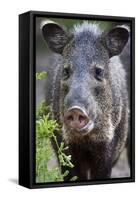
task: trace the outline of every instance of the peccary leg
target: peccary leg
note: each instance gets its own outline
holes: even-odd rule
[[[69,170],[69,174],[64,179],[64,181],[70,181],[73,176],[77,176],[78,177],[77,181],[95,180],[110,178],[111,174],[111,161],[110,163],[106,163],[106,164],[101,161],[101,162],[96,163],[92,162],[90,164],[90,160],[89,162],[83,160],[79,161],[81,160],[77,161],[75,161],[79,164],[75,164],[75,167],[72,169],[68,168],[68,169],[63,168],[63,171],[68,170]],[[87,167],[90,165],[91,165],[91,168]],[[80,164],[78,163],[80,162]]]
[[[68,170],[69,170],[69,172],[68,176],[66,176],[64,180],[67,181],[69,181],[73,176],[77,176],[78,178],[77,180],[79,181],[84,180],[82,181],[91,180],[96,180],[110,178],[111,174],[112,162],[112,160],[109,154],[110,151],[107,151],[108,149],[105,151],[101,151],[107,147],[103,145],[99,145],[95,147],[95,145],[93,145],[92,152],[90,147],[90,149],[86,151],[86,149],[87,148],[76,145],[70,147],[70,153],[72,156],[72,161],[74,165],[74,168],[69,168],[67,169],[63,168],[63,171]]]
[[[93,180],[97,180],[101,179],[101,180],[105,179],[110,178],[111,174],[112,164],[111,166],[112,161],[111,160],[105,161],[103,159],[99,160],[100,161],[94,163],[94,162],[90,165],[92,165],[91,172],[91,179]]]

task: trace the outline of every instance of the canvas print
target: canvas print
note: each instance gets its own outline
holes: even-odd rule
[[[36,78],[35,83],[36,95],[35,134],[35,183],[54,183],[59,182],[63,183],[96,181],[129,178],[131,174],[131,130],[130,126],[131,116],[130,102],[131,88],[131,25],[125,21],[85,19],[64,18],[40,16],[35,17],[35,52]]]

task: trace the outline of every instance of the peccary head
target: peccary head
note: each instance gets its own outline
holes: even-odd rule
[[[63,61],[61,66],[62,72],[60,83],[61,88],[60,91],[60,103],[61,119],[63,123],[63,130],[66,135],[70,140],[74,140],[75,137],[78,138],[84,137],[86,135],[90,135],[94,139],[100,141],[112,139],[113,135],[112,110],[112,100],[113,96],[112,91],[112,81],[110,72],[109,68],[109,64],[111,57],[118,55],[121,53],[126,43],[127,43],[129,34],[127,29],[122,26],[115,27],[107,32],[102,32],[98,26],[98,25],[85,22],[81,25],[76,25],[71,32],[67,32],[63,27],[53,22],[49,22],[44,24],[42,28],[43,36],[47,43],[50,49],[54,52],[61,54]]]

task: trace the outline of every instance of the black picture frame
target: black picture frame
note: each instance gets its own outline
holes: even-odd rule
[[[85,185],[117,183],[134,182],[135,180],[135,18],[131,17],[118,17],[112,16],[92,15],[64,13],[44,12],[34,11],[30,11],[19,15],[19,184],[28,188],[40,188],[66,186]],[[131,152],[131,161],[130,165],[131,171],[131,176],[128,178],[114,178],[107,180],[90,181],[82,182],[70,182],[40,183],[35,183],[35,107],[36,103],[35,96],[35,84],[36,86],[35,77],[36,68],[35,63],[35,47],[36,43],[35,38],[35,20],[37,16],[42,17],[60,18],[73,19],[85,19],[102,20],[123,22],[127,22],[131,24],[131,75],[130,79],[131,85],[131,92],[130,96],[131,102],[130,101],[131,115]]]

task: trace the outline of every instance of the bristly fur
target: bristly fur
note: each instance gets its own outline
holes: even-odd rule
[[[98,23],[90,23],[87,21],[85,21],[81,24],[79,24],[75,25],[72,31],[75,36],[79,36],[77,35],[82,34],[85,32],[90,33],[96,36],[97,37],[102,34],[102,30],[100,28]]]
[[[129,110],[126,73],[123,64],[116,52],[120,52],[123,50],[116,51],[116,47],[122,47],[118,42],[119,33],[112,34],[118,37],[111,40],[110,39],[112,32],[110,32],[110,37],[105,38],[105,42],[101,41],[101,36],[105,35],[97,23],[90,23],[85,20],[82,24],[76,25],[73,28],[69,33],[63,32],[61,26],[58,30],[58,26],[56,23],[56,33],[54,36],[54,22],[52,28],[52,35],[48,34],[49,41],[46,42],[51,50],[57,50],[54,52],[61,54],[60,56],[52,54],[53,58],[57,57],[54,65],[49,67],[49,75],[47,78],[46,89],[47,87],[46,96],[46,101],[51,103],[53,111],[53,117],[61,124],[63,132],[62,133],[62,138],[64,138],[65,142],[69,147],[69,154],[72,155],[72,160],[75,166],[73,169],[70,169],[70,175],[66,178],[68,182],[72,176],[77,175],[79,180],[96,179],[108,178],[110,177],[113,164],[116,161],[124,147],[127,139],[128,131],[128,126]],[[94,125],[92,130],[87,134],[72,132],[67,127],[63,120],[65,112],[70,108],[77,105],[86,110],[86,112],[91,120],[93,120]],[[104,75],[102,79],[98,80],[95,73],[95,69],[99,67],[104,71]],[[66,68],[71,71],[68,78],[64,80],[64,75],[63,70]],[[126,28],[122,26],[123,31],[120,37],[121,39],[123,33],[126,33]],[[108,39],[108,49],[105,43]],[[123,40],[123,44],[128,41],[126,36],[126,41]],[[115,50],[112,52],[111,46],[113,46]],[[65,40],[63,45],[61,38]],[[67,38],[69,34],[73,36],[68,38]],[[119,30],[121,32],[121,26]],[[111,54],[109,55],[109,49]]]

